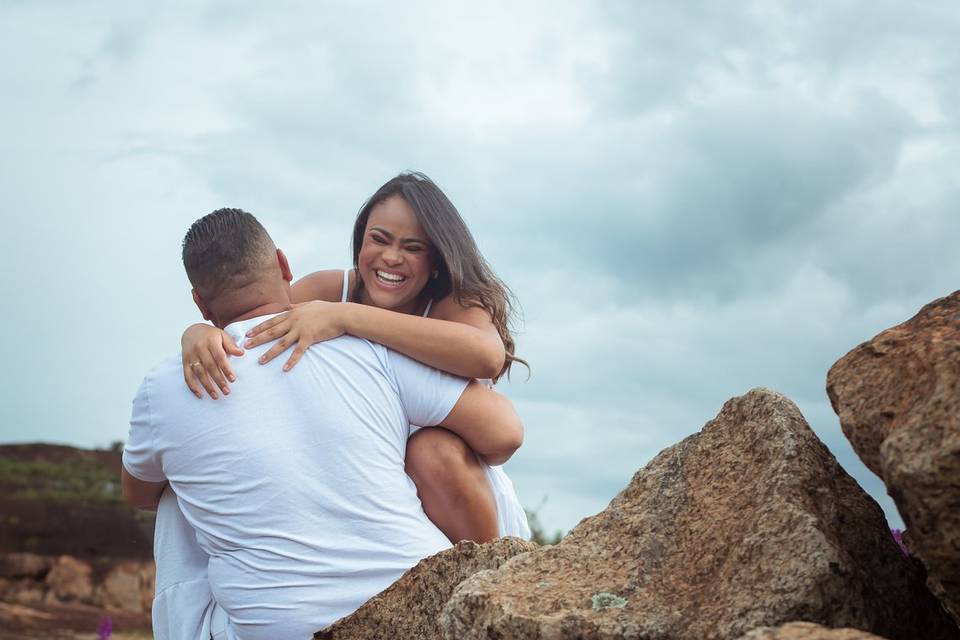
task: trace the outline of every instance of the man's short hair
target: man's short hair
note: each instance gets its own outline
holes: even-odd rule
[[[212,212],[193,223],[183,240],[182,255],[183,263],[192,286],[204,298],[214,298],[225,291],[240,288],[257,280],[275,261],[275,245],[266,231],[253,215],[240,209],[224,208]]]

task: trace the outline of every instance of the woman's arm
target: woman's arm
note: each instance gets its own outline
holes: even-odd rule
[[[261,363],[268,362],[294,344],[298,345],[284,366],[286,371],[294,366],[310,345],[346,333],[377,342],[430,366],[464,377],[479,378],[493,378],[501,372],[505,357],[504,345],[487,312],[480,307],[465,307],[448,297],[433,306],[435,317],[425,318],[355,303],[333,304],[316,301],[300,305],[290,312],[269,320],[250,331],[245,346],[249,348],[280,338],[260,359]]]
[[[379,343],[432,367],[463,377],[484,379],[496,377],[503,368],[505,357],[504,345],[486,310],[479,307],[463,307],[448,296],[433,307],[433,317],[426,318],[354,303],[344,304],[345,332]]]
[[[159,483],[143,481],[131,475],[123,466],[121,472],[121,488],[124,499],[133,507],[156,511],[164,489],[168,484],[167,480]]]

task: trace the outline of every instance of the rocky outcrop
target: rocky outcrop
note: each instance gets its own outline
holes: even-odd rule
[[[117,612],[124,611],[136,614],[151,612],[156,572],[153,562],[100,560],[89,561],[66,555],[55,557],[24,553],[0,554],[0,601],[22,605],[73,605]]]
[[[855,629],[830,629],[816,624],[804,622],[794,622],[775,628],[765,627],[754,630],[741,637],[739,640],[885,640],[879,636]]]
[[[63,555],[57,558],[45,579],[45,583],[49,589],[46,597],[61,602],[77,601],[82,602],[89,602],[93,596],[92,569],[90,564],[67,555]]]
[[[37,582],[29,579],[11,580],[2,579],[0,582],[0,601],[26,605],[38,604],[44,601],[47,592],[42,583]]]
[[[462,542],[451,548],[421,561],[387,589],[373,598],[352,614],[315,634],[314,638],[326,640],[366,640],[372,638],[390,638],[398,640],[429,640],[442,638],[438,617],[454,589],[461,581],[479,571],[496,569],[508,559],[536,548],[535,544],[516,538],[504,538],[482,545],[471,542]]]
[[[110,568],[96,590],[95,602],[110,610],[151,611],[154,590],[155,568],[152,563],[147,564],[133,561],[123,561]]]
[[[0,556],[0,577],[11,579],[29,579],[42,580],[53,566],[55,559],[47,556],[31,553],[11,553]]]
[[[882,333],[848,353],[829,370],[826,388],[843,430],[864,463],[883,479],[907,527],[911,553],[920,558],[928,569],[930,587],[960,622],[960,291],[924,306],[915,317]]]
[[[807,425],[796,406],[781,394],[759,389],[727,402],[718,416],[699,433],[662,452],[634,477],[602,514],[584,520],[561,543],[513,558],[496,571],[483,571],[460,583],[440,619],[447,639],[525,638],[578,639],[644,638],[648,640],[735,639],[755,628],[804,619],[828,626],[865,629],[894,640],[958,638],[958,631],[925,587],[919,570],[905,558],[890,534],[881,509],[840,466]]]

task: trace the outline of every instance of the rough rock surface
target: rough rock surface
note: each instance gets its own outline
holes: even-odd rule
[[[53,565],[53,558],[33,553],[11,553],[0,556],[0,577],[9,578],[22,578],[43,579]]]
[[[741,637],[739,640],[885,640],[879,636],[856,629],[830,629],[813,623],[801,622],[794,622],[775,628],[765,627],[754,630]]]
[[[917,315],[906,322],[885,331],[848,353],[831,368],[827,380],[827,390],[844,432],[865,464],[883,479],[907,526],[911,552],[922,560],[928,569],[931,588],[960,622],[960,291],[924,306]]]
[[[3,594],[3,600],[21,604],[35,604],[44,601],[45,591],[43,586],[35,581],[27,579],[21,579],[8,585]]]
[[[104,609],[114,613],[125,612],[138,621],[138,616],[151,611],[155,585],[155,566],[152,561],[95,559],[88,561],[65,555],[57,557],[26,553],[0,554],[0,602],[29,606],[42,605],[56,608],[62,605],[70,607],[87,607],[102,613]],[[5,622],[0,615],[0,623]]]
[[[315,634],[315,638],[327,640],[366,640],[372,638],[390,638],[398,640],[426,640],[442,638],[437,617],[458,583],[478,571],[494,569],[510,558],[537,548],[535,544],[516,538],[503,538],[481,545],[471,542],[462,542],[452,548],[423,560],[405,574],[395,583],[365,604],[357,611]]]
[[[513,558],[496,571],[482,571],[460,584],[440,617],[446,639],[528,638],[577,639],[643,638],[647,640],[735,639],[755,628],[806,619],[826,626],[865,629],[894,640],[959,638],[958,630],[923,584],[919,569],[903,555],[888,530],[881,509],[840,466],[810,429],[792,401],[773,391],[758,389],[727,402],[718,416],[698,433],[667,449],[636,474],[627,488],[601,514],[584,520],[561,543]]]
[[[97,587],[94,601],[109,610],[123,610],[135,612],[151,610],[154,587],[154,575],[153,566],[134,561],[125,561],[117,564],[108,571],[101,584]]]
[[[64,555],[57,558],[45,579],[46,584],[49,588],[48,597],[52,600],[63,602],[76,601],[89,601],[93,594],[93,587],[91,577],[93,568],[88,563],[70,556]]]

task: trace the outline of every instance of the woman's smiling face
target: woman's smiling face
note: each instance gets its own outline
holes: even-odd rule
[[[361,302],[403,313],[414,313],[417,309],[419,295],[429,280],[432,268],[434,251],[413,210],[403,197],[396,195],[388,198],[371,209],[358,258],[358,267],[364,286],[361,296]]]

